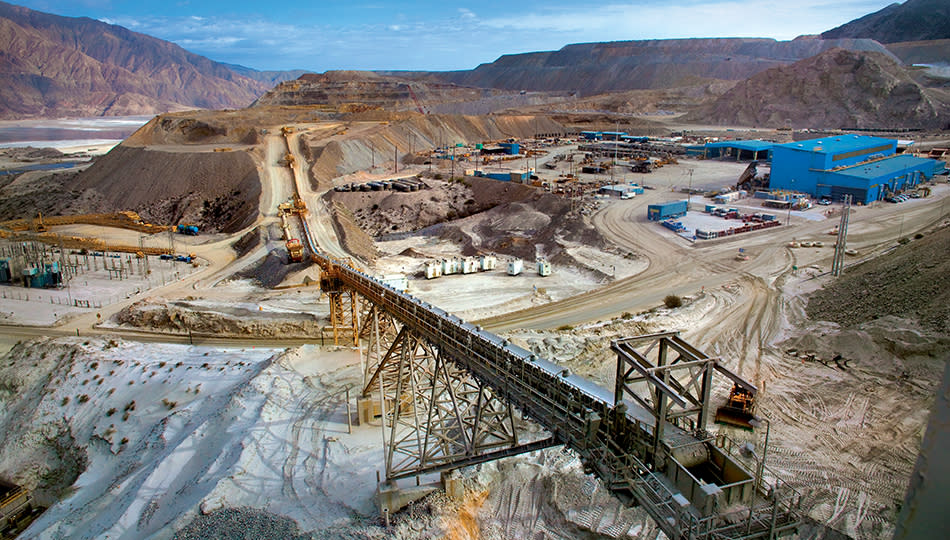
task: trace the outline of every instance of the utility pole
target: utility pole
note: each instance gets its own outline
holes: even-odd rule
[[[398,171],[398,149],[394,142],[394,174],[399,172]]]
[[[455,146],[453,143],[452,150],[452,156],[451,175],[450,180],[453,180],[455,177]]]
[[[843,203],[842,214],[838,229],[838,233],[832,265],[832,275],[836,277],[840,275],[843,268],[843,261],[846,248],[846,237],[850,214],[851,199],[851,195],[845,195]]]
[[[691,200],[691,194],[692,188],[691,188],[694,169],[689,167],[688,171],[689,179],[688,188],[687,211],[688,213],[689,209]]]

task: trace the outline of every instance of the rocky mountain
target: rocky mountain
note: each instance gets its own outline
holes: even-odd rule
[[[741,82],[713,102],[689,114],[687,120],[717,124],[781,127],[789,123],[795,128],[950,128],[950,102],[944,93],[922,87],[891,57],[877,52],[858,52],[841,49],[834,49],[790,65],[768,70]]]
[[[225,65],[191,53],[172,43],[87,18],[74,18],[52,15],[0,2],[0,118],[13,118],[150,114],[173,110],[200,108],[214,109],[244,107],[269,88],[269,84],[239,75]]]
[[[237,64],[223,64],[237,74],[266,84],[269,88],[281,82],[289,80],[295,79],[309,72],[306,70],[270,70],[260,71]]]
[[[950,3],[946,0],[908,0],[902,4],[894,3],[880,10],[823,33],[820,36],[825,39],[854,38],[869,38],[885,44],[901,42],[945,39],[950,38]]]
[[[655,40],[573,44],[556,51],[506,55],[489,64],[482,64],[473,70],[435,73],[387,73],[476,87],[539,91],[569,91],[584,96],[616,91],[667,88],[692,85],[709,79],[742,80],[770,68],[786,65],[836,47],[862,51],[867,50],[889,54],[880,43],[865,39],[824,40],[811,37],[804,37],[789,41],[756,38]]]

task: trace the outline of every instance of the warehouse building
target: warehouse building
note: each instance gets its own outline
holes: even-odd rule
[[[846,195],[851,195],[854,202],[866,204],[917,185],[943,171],[943,165],[935,160],[896,154],[897,141],[876,137],[849,134],[777,145],[773,146],[770,190],[785,190],[809,194],[816,198],[826,197],[839,201]]]
[[[771,158],[771,152],[776,143],[758,140],[735,140],[731,141],[720,141],[706,144],[701,147],[696,147],[689,153],[694,154],[700,154],[706,159],[719,159],[741,161],[769,161]]]

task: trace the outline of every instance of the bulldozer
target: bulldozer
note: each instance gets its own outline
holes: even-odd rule
[[[755,392],[737,384],[733,386],[726,404],[718,409],[715,416],[715,423],[731,425],[744,429],[752,431],[755,427],[750,423],[754,417],[755,399]]]

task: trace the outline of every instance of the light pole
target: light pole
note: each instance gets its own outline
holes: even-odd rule
[[[770,429],[770,423],[768,419],[756,416],[748,422],[755,428],[760,427],[762,422],[765,422],[766,426],[766,435],[761,459],[758,464],[755,481],[756,490],[757,492],[761,490],[762,478],[764,471],[764,466],[768,448]]]

